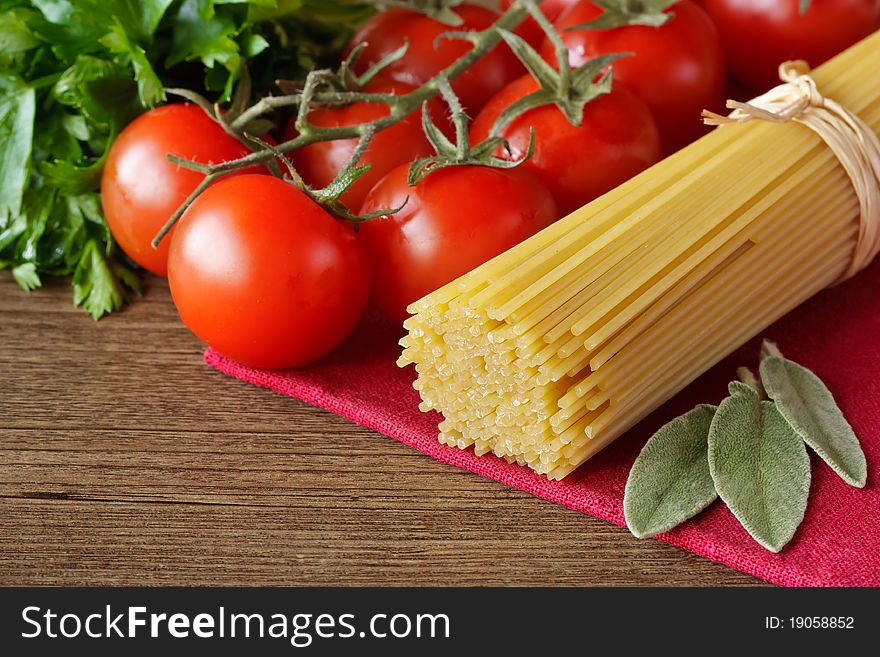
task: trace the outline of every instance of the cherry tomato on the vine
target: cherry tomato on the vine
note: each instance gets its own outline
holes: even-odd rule
[[[527,153],[531,127],[535,132],[535,149],[533,155],[520,167],[536,175],[552,193],[562,215],[567,214],[622,183],[661,159],[662,151],[658,130],[648,106],[622,84],[615,83],[611,92],[598,97],[585,106],[582,126],[573,126],[556,106],[550,105],[531,110],[514,120],[500,134],[508,141],[511,159],[519,159]],[[493,98],[477,117],[471,129],[471,141],[476,144],[486,139],[500,114],[514,102],[538,89],[538,83],[529,75],[512,83]]]
[[[377,133],[372,139],[359,164],[369,164],[373,167],[353,183],[339,199],[353,211],[357,211],[370,189],[386,174],[396,166],[434,153],[421,128],[421,112],[415,112],[398,123]],[[323,188],[335,179],[341,169],[348,163],[358,144],[357,138],[314,143],[294,151],[291,155],[298,172],[306,183],[314,188]],[[310,122],[319,127],[327,128],[349,126],[370,122],[388,115],[389,106],[379,103],[358,102],[344,107],[317,107],[311,110],[308,116]],[[414,90],[411,86],[389,80],[374,82],[364,90],[373,93],[390,93],[402,95]],[[283,140],[287,141],[296,137],[295,116],[285,126]],[[442,125],[445,115],[441,115],[438,122]]]
[[[391,8],[376,14],[353,36],[346,50],[347,55],[359,43],[368,43],[357,59],[356,68],[359,74],[408,42],[407,56],[384,69],[384,73],[398,81],[414,86],[422,85],[471,50],[473,46],[465,40],[450,38],[437,39],[445,33],[483,31],[494,23],[498,15],[486,8],[470,4],[463,4],[453,8],[464,22],[457,26],[446,25],[419,12],[401,8]],[[510,49],[502,42],[454,80],[452,86],[467,111],[476,113],[495,92],[522,73],[522,66]]]
[[[602,14],[602,10],[593,2],[582,0],[565,11],[555,24],[569,50],[569,65],[576,67],[599,55],[614,53],[633,53],[613,63],[615,80],[623,83],[647,103],[657,121],[665,151],[673,152],[702,135],[707,129],[701,122],[701,110],[706,109],[721,111],[727,74],[721,43],[714,25],[705,12],[690,0],[682,0],[665,11],[674,16],[661,27],[630,25],[602,30],[585,29],[566,31],[572,27],[594,20]],[[557,67],[555,53],[549,41],[545,41],[540,52],[546,61]]]
[[[205,164],[214,164],[237,159],[252,151],[228,134],[198,106],[190,104],[172,104],[150,110],[136,119],[125,128],[111,147],[102,175],[101,186],[102,205],[112,234],[122,249],[138,264],[157,275],[166,276],[170,233],[154,250],[150,243],[162,227],[204,178],[203,174],[180,167],[166,159],[169,153]],[[269,173],[262,167],[254,167],[240,173]]]
[[[386,315],[399,323],[407,317],[406,307],[423,296],[453,280],[543,229],[558,218],[557,208],[551,195],[539,180],[521,169],[503,170],[479,166],[458,166],[432,172],[414,187],[407,186],[408,167],[404,165],[393,170],[372,189],[360,211],[364,213],[400,206],[408,196],[407,204],[397,213],[364,222],[360,225],[358,236],[364,250],[370,270],[373,300]]]
[[[221,180],[198,197],[182,216],[169,251],[168,276],[172,297],[184,323],[204,342],[229,357],[249,366],[275,369],[306,365],[326,354],[340,344],[356,325],[369,297],[369,281],[365,261],[353,229],[337,221],[302,192],[282,180],[266,175],[244,175]]]
[[[803,16],[799,10],[800,0],[703,0],[703,6],[715,23],[724,46],[731,72],[760,92],[779,84],[778,65],[786,60],[804,59],[814,68],[880,27],[880,0],[812,0]]]

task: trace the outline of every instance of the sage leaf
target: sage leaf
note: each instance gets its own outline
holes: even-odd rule
[[[744,384],[733,386],[733,394],[720,404],[712,421],[708,436],[708,460],[711,476],[718,494],[753,538],[772,552],[778,552],[789,542],[803,519],[810,487],[810,461],[803,442],[772,402],[761,400],[756,392]]]
[[[867,467],[865,455],[852,428],[843,415],[827,387],[814,373],[800,365],[782,357],[773,355],[764,358],[760,365],[760,375],[769,396],[776,404],[779,411],[795,431],[844,481],[855,487],[864,487],[867,479]]]
[[[760,398],[760,393],[756,388],[742,381],[733,381],[728,384],[728,390],[730,395],[738,395],[736,394],[751,395]]]
[[[700,512],[717,499],[709,468],[707,455],[709,430],[716,408],[709,405],[700,405],[662,427],[647,443],[633,464],[626,486],[623,505],[626,522],[631,532],[638,538],[649,537],[669,530]]]
[[[746,367],[741,367],[737,369],[737,373],[740,382],[744,383],[755,390],[763,400],[767,397],[766,392],[761,383],[752,371]]]

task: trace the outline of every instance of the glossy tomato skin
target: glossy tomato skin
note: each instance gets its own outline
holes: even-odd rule
[[[660,160],[662,151],[659,132],[649,109],[639,98],[620,83],[615,83],[612,92],[599,97],[586,105],[581,126],[573,126],[557,107],[551,105],[532,110],[517,118],[501,134],[509,143],[512,158],[519,159],[525,155],[529,146],[530,127],[535,129],[535,149],[532,157],[520,166],[541,180],[553,195],[562,215],[566,215],[613,188]],[[499,115],[510,105],[538,88],[537,82],[529,75],[512,83],[493,98],[475,120],[471,130],[471,142],[477,143],[486,139]]]
[[[382,177],[399,164],[411,162],[417,158],[432,155],[433,151],[425,136],[421,126],[421,112],[416,112],[394,125],[376,134],[358,164],[369,164],[373,167],[358,179],[341,197],[341,201],[353,211],[357,211],[369,191]],[[357,138],[314,143],[293,152],[291,156],[297,170],[307,184],[316,189],[323,188],[335,179],[341,169],[348,163],[358,144]],[[316,126],[328,128],[356,125],[376,120],[388,115],[388,105],[362,102],[343,107],[318,107],[309,112],[309,120]],[[403,95],[413,90],[411,86],[389,80],[368,86],[368,92]],[[291,117],[285,127],[282,140],[287,141],[296,137],[295,117]]]
[[[396,80],[415,87],[424,83],[472,49],[468,42],[455,39],[443,39],[434,47],[435,38],[449,31],[481,31],[493,24],[499,15],[483,7],[465,4],[454,8],[464,22],[459,26],[453,27],[443,24],[420,13],[402,8],[391,8],[376,14],[355,34],[349,44],[346,54],[357,45],[364,42],[368,44],[359,57],[356,66],[359,73],[408,42],[409,46],[407,56],[385,69],[385,73]],[[466,110],[475,114],[494,93],[523,73],[523,67],[505,44],[500,45],[455,79],[452,86]]]
[[[362,206],[363,213],[399,206],[409,197],[407,204],[396,214],[367,221],[360,225],[358,235],[369,265],[374,303],[391,319],[401,323],[407,316],[406,306],[464,274],[548,226],[558,218],[557,208],[550,194],[542,184],[527,172],[519,170],[503,170],[474,166],[454,167],[433,172],[413,188],[407,186],[408,166],[401,166],[392,171],[373,188]]]
[[[720,111],[723,107],[726,73],[724,56],[717,30],[705,12],[690,0],[679,2],[666,9],[675,16],[660,28],[644,26],[626,26],[604,30],[578,30],[567,33],[566,29],[592,20],[601,15],[602,10],[592,2],[583,0],[562,13],[556,25],[569,49],[570,63],[574,68],[599,55],[620,52],[631,52],[633,56],[623,58],[613,64],[615,80],[624,84],[644,101],[652,111],[660,131],[666,154],[675,151],[708,131],[701,121],[701,110],[706,109]],[[556,58],[551,43],[545,41],[540,52],[545,60],[556,66]]]
[[[778,65],[787,60],[804,59],[814,68],[880,27],[880,0],[812,0],[806,13],[802,17],[799,12],[799,0],[704,0],[703,6],[717,26],[727,57],[730,70],[736,77],[761,92],[779,83]]]
[[[353,230],[337,221],[294,186],[267,175],[245,175],[221,180],[198,197],[182,216],[170,249],[168,276],[172,297],[184,323],[205,343],[227,356],[252,367],[279,369],[306,365],[327,354],[344,340],[357,324],[369,297],[369,281],[365,262]]]
[[[207,164],[233,160],[249,154],[250,150],[229,135],[201,109],[191,104],[171,104],[150,110],[136,119],[123,130],[111,148],[102,174],[101,191],[103,209],[113,236],[124,251],[138,264],[157,275],[166,276],[168,249],[174,229],[154,250],[150,243],[162,227],[204,178],[203,174],[178,167],[167,160],[168,153]],[[262,168],[253,168],[244,173],[262,172]]]
[[[545,32],[537,22],[532,18],[528,16],[517,29],[516,33],[523,38],[531,45],[535,48],[540,47],[546,36]],[[552,22],[558,19],[562,12],[580,0],[544,0],[539,6],[544,15]],[[501,5],[502,11],[507,11],[517,0],[502,0]]]

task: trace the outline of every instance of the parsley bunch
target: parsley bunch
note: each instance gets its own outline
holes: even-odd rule
[[[19,285],[28,291],[41,285],[41,275],[72,276],[74,301],[96,319],[121,307],[140,287],[134,264],[116,247],[102,215],[98,190],[101,172],[110,145],[122,129],[141,112],[164,101],[166,85],[193,88],[223,102],[230,97],[234,84],[246,68],[251,71],[255,95],[267,92],[278,78],[297,79],[342,48],[352,30],[371,10],[332,0],[35,0],[0,0],[0,269],[9,268]]]

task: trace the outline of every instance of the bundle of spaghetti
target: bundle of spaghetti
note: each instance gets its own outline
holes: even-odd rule
[[[798,123],[750,121],[722,127],[526,241],[412,305],[399,365],[415,364],[422,411],[440,410],[439,440],[444,444],[494,454],[560,480],[725,356],[812,295],[862,268],[877,251],[879,241],[864,215],[865,203],[827,138]],[[880,66],[880,32],[815,70],[811,79],[824,96],[847,108],[875,132],[880,128],[880,87],[872,82]]]

